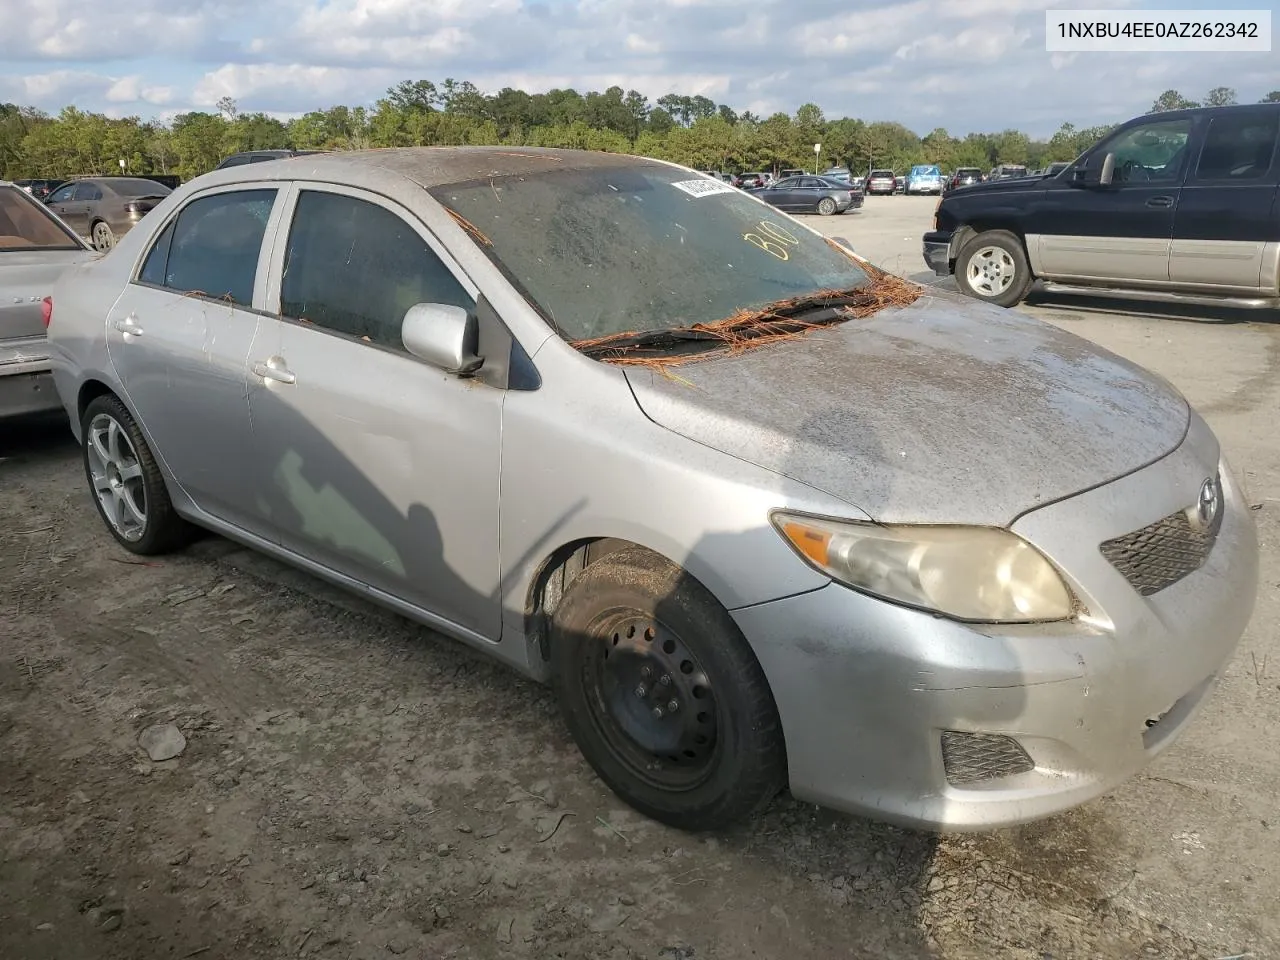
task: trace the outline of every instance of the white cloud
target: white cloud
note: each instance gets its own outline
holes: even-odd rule
[[[146,85],[141,76],[135,74],[117,80],[109,86],[104,95],[105,99],[111,103],[135,103],[139,102],[155,105],[163,105],[173,100],[175,90],[171,87]]]

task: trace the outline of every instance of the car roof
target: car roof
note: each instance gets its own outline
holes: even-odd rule
[[[1167,111],[1151,112],[1125,121],[1125,125],[1140,121],[1158,118],[1162,120],[1182,119],[1207,114],[1225,113],[1234,111],[1261,110],[1280,110],[1280,102],[1269,101],[1255,104],[1237,104],[1221,106],[1203,106]]]
[[[218,177],[226,179],[289,179],[299,176],[302,169],[309,170],[308,176],[383,176],[406,177],[424,186],[431,187],[466,182],[491,176],[502,176],[556,169],[614,168],[633,165],[638,162],[655,163],[659,161],[622,154],[551,148],[443,146],[427,147],[385,148],[319,153],[284,158],[279,163],[216,171]]]
[[[400,191],[410,186],[427,189],[493,178],[568,170],[616,169],[638,165],[678,166],[654,159],[597,151],[528,147],[462,146],[384,148],[315,154],[285,158],[266,164],[248,164],[216,169],[188,182],[176,192],[185,197],[195,190],[244,182],[264,182],[303,179],[344,184],[372,190]]]

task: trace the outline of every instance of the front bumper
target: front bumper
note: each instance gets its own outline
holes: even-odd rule
[[[932,230],[923,236],[923,253],[924,259],[929,268],[938,276],[948,276],[952,273],[950,252],[951,242],[951,234]]]
[[[1140,596],[1101,555],[1096,544],[1106,536],[1081,529],[1096,520],[1113,521],[1119,504],[1162,510],[1174,500],[1193,503],[1205,467],[1188,454],[1176,452],[1163,462],[1078,497],[1030,513],[1013,526],[1080,582],[1090,615],[1057,625],[971,626],[892,605],[835,584],[802,595],[733,612],[767,674],[784,728],[793,796],[833,808],[918,828],[941,830],[986,829],[1040,819],[1088,801],[1130,778],[1176,738],[1212,689],[1250,620],[1257,588],[1258,552],[1252,514],[1224,470],[1225,516],[1214,547],[1200,570],[1149,598]],[[1018,744],[1028,768],[959,784],[944,760],[944,734],[981,745],[992,737]],[[1130,515],[1111,530],[1141,527]]]

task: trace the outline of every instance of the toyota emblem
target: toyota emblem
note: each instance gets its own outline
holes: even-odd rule
[[[1199,496],[1197,508],[1198,517],[1204,527],[1211,527],[1217,518],[1221,507],[1221,494],[1219,484],[1215,478],[1210,478],[1203,483]]]

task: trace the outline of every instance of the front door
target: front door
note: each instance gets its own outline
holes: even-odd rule
[[[1170,279],[1179,284],[1203,284],[1234,288],[1244,294],[1275,283],[1274,273],[1261,277],[1267,246],[1280,244],[1280,222],[1276,216],[1277,183],[1280,178],[1280,158],[1276,140],[1280,139],[1280,112],[1274,109],[1229,111],[1215,116],[1209,126],[1197,164],[1184,185],[1174,219]]]
[[[51,193],[46,203],[53,211],[80,235],[84,236],[88,228],[88,202],[83,199],[77,199],[76,193],[83,185],[79,182],[71,182],[61,186]]]
[[[274,538],[287,549],[494,641],[500,632],[499,484],[502,390],[450,376],[410,355],[401,342],[401,323],[408,308],[418,303],[446,303],[474,310],[476,290],[411,214],[388,200],[356,191],[316,184],[299,188],[286,242],[277,243],[278,319],[271,322],[272,338],[256,346],[251,362],[257,386],[250,394],[259,494],[258,508],[269,520]]]
[[[1113,182],[1108,186],[1076,184],[1071,173],[1044,183],[1044,191],[1029,222],[1027,242],[1038,255],[1041,275],[1051,279],[1113,280],[1119,282],[1168,282],[1170,249],[1175,212],[1187,163],[1193,120],[1185,118],[1171,121],[1153,121],[1125,129],[1089,153],[1093,163],[1110,151],[1115,159]]]
[[[248,356],[260,326],[271,322],[253,309],[262,243],[278,189],[239,186],[197,196],[183,207],[154,240],[139,272],[107,315],[107,349],[130,408],[147,430],[155,452],[166,464],[179,484],[206,512],[255,533],[251,473],[247,460],[250,448]]]

